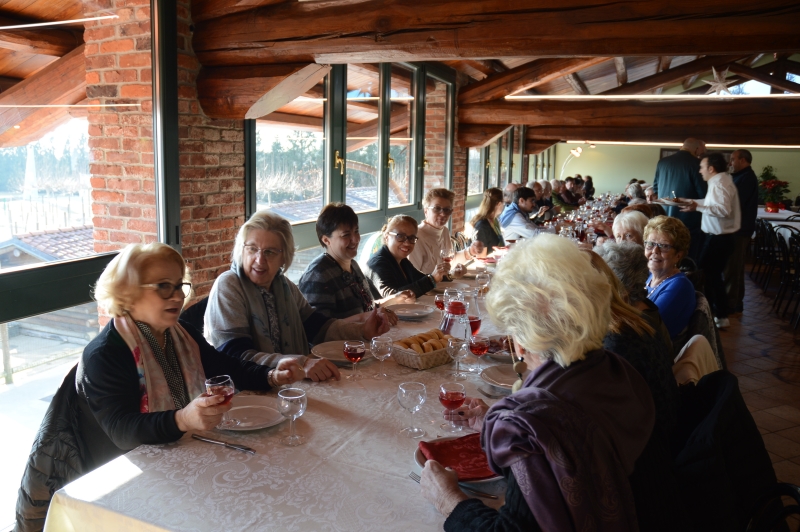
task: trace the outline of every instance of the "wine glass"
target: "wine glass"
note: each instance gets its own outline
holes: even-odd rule
[[[467,344],[465,340],[460,338],[450,338],[448,341],[448,354],[456,361],[456,369],[454,373],[449,375],[455,380],[464,380],[468,377],[465,373],[461,373],[459,362],[466,354],[466,350]]]
[[[208,396],[219,395],[225,396],[226,399],[220,404],[227,405],[231,400],[235,392],[234,384],[230,376],[226,375],[222,375],[216,377],[210,378],[205,381]],[[229,429],[238,426],[240,422],[238,419],[229,417],[228,411],[223,414],[221,422],[216,427],[220,429]]]
[[[453,414],[465,402],[466,396],[464,385],[458,383],[450,382],[444,383],[440,386],[439,397],[440,403]],[[455,424],[452,419],[448,422],[439,426],[446,432],[458,432],[462,431],[462,427]]]
[[[290,420],[290,435],[285,437],[280,440],[282,444],[289,446],[295,446],[302,445],[306,440],[305,436],[295,434],[295,419],[302,416],[307,407],[307,397],[304,390],[297,388],[287,388],[279,391],[278,396],[278,409],[279,413]]]
[[[451,246],[450,248],[446,249],[440,249],[440,256],[443,262],[447,263],[449,265],[455,257],[455,253]]]
[[[478,372],[481,373],[483,369],[483,356],[488,352],[489,346],[489,338],[485,336],[476,336],[471,337],[469,341],[470,343],[469,347],[472,354],[478,358],[479,364]]]
[[[363,357],[366,351],[365,345],[363,341],[345,341],[343,348],[343,354],[349,361],[353,363],[353,373],[346,378],[349,380],[355,381],[363,379],[361,375],[357,373],[357,364]]]
[[[482,296],[485,298],[491,279],[490,275],[484,272],[476,275],[476,283],[480,289]]]
[[[440,321],[444,314],[446,296],[443,294],[436,294],[434,298],[434,301],[436,308],[440,310],[441,314]]]
[[[424,384],[416,382],[408,382],[399,384],[398,393],[398,401],[402,407],[410,412],[412,422],[411,426],[403,428],[400,433],[414,439],[423,437],[427,434],[424,429],[413,426],[413,414],[420,409],[427,399],[426,389]]]
[[[374,358],[378,359],[380,362],[380,368],[378,374],[372,376],[373,378],[379,380],[384,380],[389,376],[384,373],[384,360],[392,354],[393,342],[391,338],[387,336],[380,336],[372,339],[371,344],[371,352]]]

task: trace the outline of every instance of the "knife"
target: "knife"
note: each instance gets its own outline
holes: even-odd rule
[[[252,454],[256,454],[255,450],[249,447],[241,445],[228,443],[224,441],[211,439],[211,438],[204,437],[197,434],[192,434],[192,438],[202,441],[223,446],[229,448],[245,452]]]

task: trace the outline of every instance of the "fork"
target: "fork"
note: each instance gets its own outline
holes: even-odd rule
[[[460,488],[480,497],[497,500],[499,498],[494,495],[477,490],[471,487],[467,486],[462,483],[458,483]],[[409,477],[416,482],[420,484],[420,476],[414,472],[410,472]]]

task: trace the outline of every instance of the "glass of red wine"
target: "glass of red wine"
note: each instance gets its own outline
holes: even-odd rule
[[[434,302],[437,309],[439,309],[441,313],[440,320],[442,316],[443,317],[444,313],[445,305],[445,295],[443,294],[436,294],[434,298]]]
[[[364,357],[366,350],[365,345],[363,341],[345,341],[343,348],[343,354],[349,361],[353,363],[353,373],[346,378],[349,380],[355,381],[363,379],[361,375],[357,372],[357,364]]]
[[[464,404],[466,397],[465,389],[462,384],[451,382],[441,384],[439,392],[439,399],[441,404],[454,415],[456,410]],[[449,423],[445,423],[440,426],[445,432],[458,432],[462,431],[462,427],[455,424],[452,418]]]
[[[471,335],[474,336],[480,331],[482,320],[481,316],[471,315],[468,316]]]
[[[477,357],[479,361],[479,366],[478,370],[479,374],[483,371],[483,357],[488,351],[490,342],[488,337],[475,335],[470,338],[470,352]]]
[[[219,404],[227,405],[231,400],[235,393],[235,389],[234,384],[230,376],[226,375],[221,375],[206,380],[205,383],[208,396],[219,395],[225,396],[225,401]],[[216,427],[220,429],[229,429],[238,426],[240,422],[238,419],[229,417],[227,411],[223,416],[221,422]]]

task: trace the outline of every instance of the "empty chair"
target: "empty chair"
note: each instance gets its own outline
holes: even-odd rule
[[[698,334],[692,337],[683,348],[675,359],[672,370],[678,385],[695,384],[704,376],[718,370],[719,369],[713,349],[707,339],[703,336]]]

